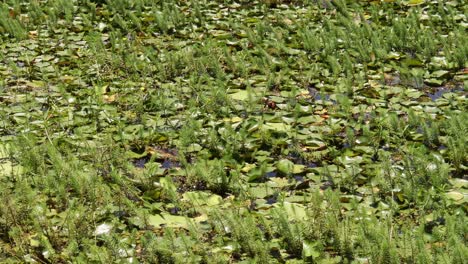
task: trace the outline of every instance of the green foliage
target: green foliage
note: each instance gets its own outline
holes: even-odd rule
[[[0,205],[0,262],[81,263],[460,263],[467,259],[466,230],[466,145],[466,9],[461,1],[260,1],[49,0],[45,1],[6,0],[0,4]]]

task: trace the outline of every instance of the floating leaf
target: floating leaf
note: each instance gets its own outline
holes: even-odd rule
[[[257,187],[253,187],[249,188],[249,192],[253,197],[260,198],[264,198],[275,193],[275,189],[268,186],[255,186]]]
[[[303,246],[302,255],[307,258],[317,259],[320,255],[320,251],[316,248],[321,244],[317,241],[313,241],[315,242],[304,240],[303,242]]]
[[[30,246],[35,247],[39,247],[40,245],[40,241],[38,239],[32,238],[30,240]]]
[[[289,185],[289,181],[286,179],[285,178],[273,177],[274,178],[270,178],[269,186],[274,187],[284,187]]]
[[[12,161],[8,160],[0,160],[0,177],[7,176],[13,176],[19,175],[23,172],[23,168],[21,165],[15,164]]]
[[[232,34],[229,32],[224,31],[220,30],[213,30],[209,32],[211,33],[210,34],[216,38],[217,39],[228,39],[232,37]]]
[[[244,119],[243,118],[236,116],[235,117],[229,118],[224,118],[223,121],[227,122],[238,123],[236,122],[240,122]]]
[[[422,96],[424,93],[421,92],[417,90],[411,89],[409,90],[408,90],[406,94],[407,94],[408,97],[416,99]]]
[[[278,171],[286,175],[292,174],[294,171],[294,163],[291,161],[286,159],[282,159],[277,162],[276,167]]]
[[[210,194],[206,192],[196,191],[192,191],[194,192],[186,192],[183,194],[183,198],[198,206],[205,205],[212,206],[220,204],[222,201],[222,197],[218,195],[214,194]]]
[[[160,213],[162,214],[150,215],[148,218],[148,223],[153,226],[157,228],[162,227],[170,227],[187,228],[189,223],[188,219],[186,217],[182,216],[173,215],[166,213]]]
[[[450,199],[451,200],[456,201],[460,201],[464,199],[464,195],[462,193],[455,191],[451,191],[447,193],[446,192],[446,197]]]
[[[256,164],[252,163],[253,164],[246,163],[246,165],[240,170],[243,172],[247,173],[251,171],[253,169],[257,167]]]
[[[453,186],[453,187],[458,188],[463,188],[468,189],[468,180],[455,178],[449,180]]]
[[[323,142],[319,140],[308,140],[307,139],[305,148],[311,150],[321,150],[326,148],[326,144]]]
[[[431,73],[431,77],[436,78],[441,78],[447,76],[449,73],[449,71],[445,70],[437,70],[439,71],[435,71]]]
[[[254,93],[247,90],[241,90],[235,93],[229,94],[229,97],[235,100],[245,101],[250,99],[254,99],[256,96]]]
[[[425,0],[410,0],[406,2],[406,5],[410,6],[414,6],[424,4],[425,2]]]
[[[8,158],[10,150],[10,144],[8,143],[0,143],[0,159],[3,159]]]
[[[188,152],[197,152],[202,150],[203,148],[203,147],[196,143],[192,143],[194,144],[190,144],[186,150]]]
[[[272,123],[268,122],[270,123],[265,123],[262,128],[268,130],[272,130],[278,132],[287,132],[291,130],[291,126],[287,124],[281,123]]]
[[[425,79],[424,81],[427,85],[436,86],[441,86],[444,82],[443,80],[439,79],[429,78],[431,79]]]
[[[307,116],[305,116],[298,119],[297,122],[303,124],[309,124],[320,121],[321,118],[317,116],[309,115]]]
[[[307,219],[307,215],[305,206],[300,204],[287,202],[284,202],[282,205],[290,220],[303,221]]]
[[[295,174],[299,174],[305,171],[306,167],[305,165],[299,164],[294,164],[293,169],[293,173]]]

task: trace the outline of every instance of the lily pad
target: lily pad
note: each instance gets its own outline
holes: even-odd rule
[[[162,214],[150,215],[148,218],[148,224],[149,224],[157,228],[169,227],[180,228],[187,228],[189,224],[189,219],[183,216],[173,215],[166,213],[160,213]]]
[[[425,3],[425,0],[408,0],[410,1],[406,1],[405,4],[409,6],[415,6],[420,5]]]
[[[302,247],[303,247],[302,251],[302,255],[307,258],[317,259],[320,255],[320,252],[318,246],[321,244],[317,241],[310,241],[304,240],[303,243]]]
[[[288,217],[288,219],[298,221],[302,221],[307,220],[308,217],[306,212],[306,208],[305,206],[300,204],[287,202],[283,202],[281,206],[285,211]]]
[[[266,130],[270,130],[278,132],[287,132],[291,130],[291,126],[287,124],[281,123],[274,123],[268,122],[270,123],[266,123],[261,127]]]
[[[451,191],[447,193],[446,192],[446,197],[451,200],[457,202],[462,202],[464,199],[465,195],[462,193],[455,191]]]
[[[198,191],[195,191],[191,192],[185,192],[182,197],[186,200],[187,200],[193,204],[194,205],[199,206],[203,205],[212,206],[220,204],[222,201],[222,197],[218,195],[214,194],[210,194],[206,192]]]
[[[290,174],[294,173],[294,165],[295,165],[292,161],[285,159],[281,159],[276,163],[276,167],[278,171],[286,175],[290,175]]]
[[[253,100],[257,97],[256,94],[250,91],[246,90],[240,90],[240,91],[230,94],[229,95],[230,98],[236,100],[242,101]]]

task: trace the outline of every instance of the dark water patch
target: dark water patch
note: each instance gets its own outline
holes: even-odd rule
[[[445,218],[441,217],[440,217],[436,219],[428,222],[424,225],[424,231],[427,233],[432,234],[434,228],[438,226],[442,226],[446,224]]]
[[[301,155],[302,154],[296,151],[294,151],[290,153],[286,156],[287,159],[291,161],[295,164],[304,165],[306,165],[307,162],[306,159]],[[292,145],[287,146],[291,148],[292,148]]]
[[[330,95],[328,94],[321,93],[313,84],[309,84],[307,88],[309,95],[314,101],[320,101],[318,100],[326,101],[330,101],[336,103],[335,101],[330,99]]]
[[[178,207],[173,207],[169,209],[169,213],[172,215],[179,215],[179,212],[181,212],[181,209]]]
[[[346,149],[351,148],[351,145],[347,142],[345,142],[344,144],[343,142],[342,149]]]
[[[331,188],[335,187],[334,186],[334,183],[331,181],[325,181],[325,183],[324,181],[320,187],[321,190],[325,190]]]
[[[464,90],[463,86],[462,84],[458,84],[452,87],[448,86],[439,87],[431,89],[430,89],[425,92],[428,97],[433,101],[435,101],[443,96],[444,94],[449,93],[454,93],[463,92]]]
[[[277,173],[278,175],[277,171],[270,171],[272,172],[267,172],[265,175],[266,178],[272,178],[277,177]]]
[[[144,168],[146,163],[148,163],[150,160],[150,156],[146,156],[141,158],[135,159],[132,161],[133,165],[137,168]]]
[[[272,195],[271,195],[267,197],[266,198],[266,203],[270,205],[275,203],[277,202],[278,194],[274,194]]]
[[[118,210],[118,211],[113,212],[113,215],[118,218],[127,217],[130,215],[127,211],[122,210]]]
[[[315,101],[316,100],[331,101],[335,103],[337,102],[335,101],[330,99],[330,95],[326,94],[318,94],[314,96]]]
[[[304,177],[299,175],[295,175],[294,178],[297,182],[303,182],[304,181]]]
[[[416,129],[416,133],[423,134],[424,132],[424,130],[422,126],[420,126]]]
[[[428,93],[427,95],[431,98],[432,101],[434,101],[441,97],[442,97],[442,95],[448,91],[441,89],[437,89],[436,91],[432,93]]]
[[[161,165],[162,168],[167,169],[176,168],[180,168],[181,166],[182,165],[178,162],[169,160],[164,160],[164,161]]]
[[[443,150],[447,149],[447,146],[443,145],[439,145],[437,149],[439,150]]]

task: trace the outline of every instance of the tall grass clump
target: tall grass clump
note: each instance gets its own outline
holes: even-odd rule
[[[466,157],[467,146],[466,141],[467,137],[467,120],[466,122],[467,114],[465,113],[458,114],[451,114],[448,119],[444,123],[443,130],[447,135],[440,140],[447,146],[447,151],[444,151],[449,160],[454,166],[456,175],[461,176],[466,170],[465,164],[467,163],[467,155]]]
[[[270,257],[268,244],[264,234],[261,228],[267,228],[266,226],[262,226],[254,216],[250,214],[246,214],[242,216],[235,212],[230,212],[232,213],[223,216],[219,215],[217,216],[216,227],[218,232],[229,237],[234,244],[234,248],[237,254],[247,254],[251,259],[257,263],[271,263],[271,257]]]
[[[4,3],[2,3],[0,7],[0,34],[7,34],[12,37],[21,40],[27,38],[27,34],[28,35],[26,26],[19,20],[19,14],[17,14],[15,9],[11,9],[9,6]]]

